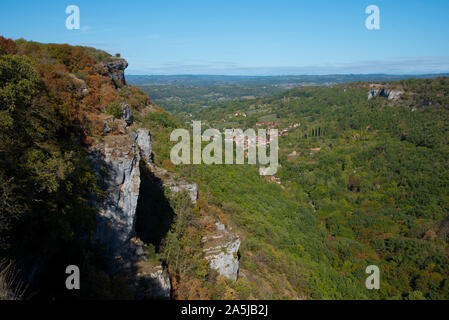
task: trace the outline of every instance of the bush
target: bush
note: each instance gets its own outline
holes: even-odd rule
[[[123,111],[119,103],[115,102],[113,102],[107,106],[105,112],[110,115],[115,117],[116,118],[121,118],[123,115]]]

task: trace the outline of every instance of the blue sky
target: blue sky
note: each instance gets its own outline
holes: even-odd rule
[[[0,5],[0,36],[38,41],[92,46],[114,54],[118,52],[129,61],[128,74],[207,74],[262,75],[357,73],[430,73],[449,72],[449,1],[445,0],[276,0],[228,0],[224,1],[210,0],[163,0],[95,1],[75,0],[67,1],[26,0],[22,1],[2,1]],[[375,31],[365,28],[365,8],[369,5],[377,5],[380,9],[381,29]],[[78,5],[81,13],[81,30],[67,30],[65,26],[66,15],[65,10],[68,5]]]

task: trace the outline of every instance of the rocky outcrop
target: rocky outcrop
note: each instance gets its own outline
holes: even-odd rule
[[[91,149],[90,161],[102,187],[106,192],[106,198],[96,203],[100,213],[98,218],[96,238],[108,247],[111,254],[116,254],[128,241],[133,235],[135,214],[140,186],[140,150],[134,139],[129,135],[116,135],[105,137],[104,142],[96,144]]]
[[[119,119],[115,119],[114,116],[106,115],[108,116],[103,116],[102,122],[103,126],[103,130],[102,131],[103,135],[107,135],[111,133],[120,134],[127,134],[127,130],[128,124],[123,120]]]
[[[189,182],[185,180],[179,178],[176,174],[170,173],[165,169],[152,165],[152,170],[155,175],[159,178],[163,187],[168,189],[174,193],[179,193],[186,192],[189,196],[192,203],[196,205],[198,198],[198,188],[197,184]]]
[[[128,104],[124,104],[123,107],[123,113],[122,120],[124,120],[129,127],[133,122],[133,117],[130,108]]]
[[[170,191],[176,193],[187,192],[190,198],[192,203],[195,204],[197,203],[198,195],[198,188],[196,184],[195,183],[191,183],[184,181],[174,182],[176,181],[166,181],[168,182],[164,182],[164,187],[169,188]]]
[[[137,203],[141,190],[141,171],[140,164],[142,160],[151,167],[152,151],[152,143],[150,130],[141,128],[133,132],[123,135],[109,135],[91,147],[90,151],[89,160],[98,178],[100,185],[105,192],[106,196],[103,200],[93,199],[99,210],[96,237],[97,243],[104,249],[106,254],[111,260],[109,271],[112,275],[118,272],[131,272],[132,268],[136,269],[134,288],[136,292],[136,299],[158,298],[169,299],[171,292],[171,286],[168,276],[163,270],[162,266],[155,266],[148,262],[146,257],[143,243],[135,238],[135,227]]]
[[[119,81],[123,84],[127,84],[126,83],[124,72],[128,65],[127,61],[121,58],[115,57],[111,57],[108,61],[103,63],[103,67],[107,70],[109,78],[110,76],[113,81]]]
[[[385,88],[380,88],[382,89],[378,89],[369,91],[368,96],[368,100],[370,100],[378,96],[385,98],[387,98],[389,100],[395,101],[399,99],[403,93],[402,91],[389,89]]]
[[[140,128],[136,130],[135,135],[135,141],[141,153],[141,155],[144,161],[149,165],[151,165],[152,161],[152,142],[150,133],[151,132],[147,129]]]
[[[90,151],[89,160],[98,178],[100,185],[105,192],[106,196],[102,201],[95,199],[96,205],[99,209],[99,215],[96,238],[103,243],[107,244],[112,252],[118,252],[134,236],[134,226],[135,216],[140,189],[140,162],[142,158],[146,158],[145,161],[151,161],[152,144],[149,129],[138,129],[136,132],[124,135],[116,135],[106,136],[103,141],[99,142],[91,147]]]
[[[217,271],[220,275],[232,280],[236,281],[238,277],[239,267],[239,262],[238,253],[240,245],[240,241],[239,237],[232,233],[230,228],[229,231],[224,224],[217,221],[215,231],[205,236],[202,240],[206,259],[209,261],[211,268]]]
[[[158,266],[149,268],[145,266],[146,262],[142,262],[138,264],[138,272],[136,278],[136,286],[138,290],[136,297],[137,299],[142,300],[151,298],[152,299],[156,298],[163,299],[170,299],[171,293],[171,284],[168,275],[164,271],[163,266]]]
[[[117,133],[113,124],[118,121],[125,123],[125,120],[118,119],[108,116],[103,119],[105,136],[90,148],[89,160],[97,176],[99,183],[105,195],[105,199],[93,199],[99,211],[97,223],[96,241],[110,259],[110,266],[108,272],[111,274],[124,273],[132,277],[133,285],[137,299],[160,298],[169,300],[171,293],[171,286],[169,278],[162,266],[150,263],[145,253],[145,245],[136,238],[136,215],[139,198],[142,192],[143,170],[149,169],[154,174],[157,170],[152,161],[152,141],[149,129],[138,128],[135,132],[129,132],[130,128],[124,127],[124,133]],[[237,253],[241,242],[221,224],[217,224],[217,230],[211,238],[205,239],[205,253],[213,268],[217,270],[222,275],[231,279],[236,279],[238,271],[238,260]],[[173,192],[187,192],[192,202],[196,203],[198,196],[198,190],[197,185],[174,177],[165,171],[166,180],[160,180],[161,187],[168,188]],[[144,197],[151,197],[151,194],[145,194]]]

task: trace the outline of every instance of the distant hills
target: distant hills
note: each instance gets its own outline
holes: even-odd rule
[[[374,82],[405,80],[412,78],[422,79],[425,78],[435,78],[441,76],[449,76],[449,73],[444,74],[403,75],[373,74],[324,75],[309,75],[287,76],[236,76],[214,75],[126,75],[130,84],[141,86],[165,85],[184,86],[209,86],[213,85],[236,86],[266,86],[281,87],[287,89],[304,86],[328,86],[336,84],[359,81],[376,81]]]
[[[309,75],[287,76],[235,76],[213,75],[127,75],[127,80],[129,84],[137,86],[150,96],[153,102],[171,112],[178,115],[183,112],[190,113],[197,108],[210,106],[215,103],[224,103],[241,99],[250,100],[279,94],[286,90],[302,87],[330,87],[335,85],[356,82],[373,82],[378,83],[411,79],[436,78],[445,74],[413,75],[361,74],[357,75],[349,74],[347,75]]]

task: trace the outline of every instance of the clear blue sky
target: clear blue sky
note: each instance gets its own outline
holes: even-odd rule
[[[378,73],[426,73],[449,72],[449,0],[284,0],[207,0],[142,0],[114,1],[73,0],[69,1],[24,0],[20,1],[0,1],[0,35],[16,39],[21,38],[42,42],[50,42],[92,46],[113,53],[120,52],[129,62],[128,74],[245,74],[255,75],[280,74]],[[72,4],[77,5],[81,12],[81,30],[67,30],[65,26],[65,8]],[[365,7],[373,4],[380,8],[381,30],[371,31],[365,28]]]

